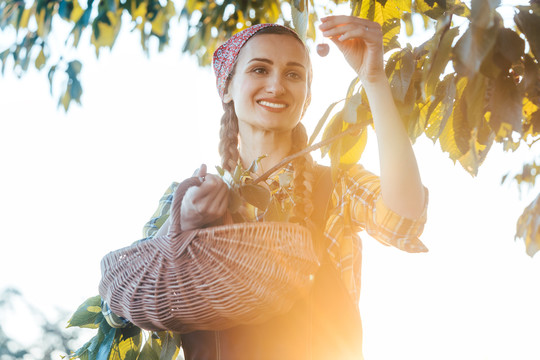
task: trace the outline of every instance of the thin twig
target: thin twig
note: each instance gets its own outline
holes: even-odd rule
[[[529,144],[528,145],[529,147],[533,147],[531,146],[533,145],[537,142],[540,141],[540,137],[534,140]]]
[[[353,125],[346,130],[332,137],[310,146],[303,149],[298,152],[286,157],[281,161],[253,181],[253,184],[256,184],[267,179],[272,173],[286,165],[297,158],[331,143],[340,138],[344,136],[352,133],[359,130],[368,124],[363,123]]]

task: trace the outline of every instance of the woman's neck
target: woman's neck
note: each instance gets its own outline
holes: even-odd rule
[[[265,156],[260,160],[258,169],[256,172],[258,176],[278,163],[284,158],[289,155],[292,143],[291,131],[285,132],[263,131],[255,131],[248,134],[240,129],[239,150],[239,154],[244,168],[248,168],[253,162],[262,156]]]

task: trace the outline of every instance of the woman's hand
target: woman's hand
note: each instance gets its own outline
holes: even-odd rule
[[[193,176],[198,176],[203,180],[200,186],[193,186],[187,190],[181,204],[180,224],[183,231],[200,228],[217,220],[224,216],[228,205],[228,187],[219,176],[211,174],[206,174],[206,167],[204,164]],[[174,207],[174,199],[173,201],[173,209]]]
[[[378,23],[352,16],[329,16],[321,19],[322,23],[319,27],[325,37],[330,38],[338,47],[348,62],[356,72],[363,83],[373,83],[382,80],[387,81],[384,70],[383,55],[383,43],[382,28]]]

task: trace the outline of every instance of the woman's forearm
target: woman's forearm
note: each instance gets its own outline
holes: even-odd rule
[[[373,117],[378,144],[380,164],[381,191],[385,204],[394,211],[403,216],[410,218],[417,218],[421,213],[425,204],[425,196],[415,156],[407,132],[394,103],[387,77],[382,78],[364,85]]]

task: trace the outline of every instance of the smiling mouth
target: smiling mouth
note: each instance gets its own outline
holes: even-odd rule
[[[289,105],[281,103],[276,103],[263,100],[258,100],[257,103],[264,106],[276,109],[282,109],[287,107]]]

